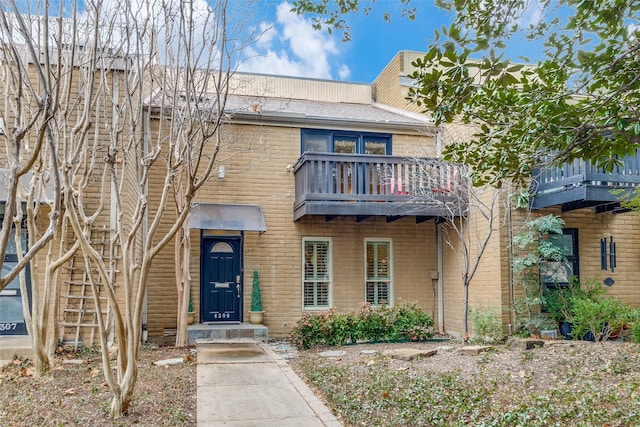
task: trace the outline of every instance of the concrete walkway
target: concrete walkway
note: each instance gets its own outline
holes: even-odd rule
[[[266,344],[251,342],[230,342],[197,342],[197,418],[198,426],[275,427],[311,427],[316,426],[339,427],[343,426],[292,370],[287,363]]]
[[[16,357],[23,358],[33,358],[34,356],[31,339],[29,336],[0,336],[0,367],[7,365]]]

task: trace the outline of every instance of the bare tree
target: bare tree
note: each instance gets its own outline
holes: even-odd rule
[[[69,222],[85,261],[97,316],[105,379],[113,394],[110,413],[117,418],[127,411],[132,398],[137,377],[137,360],[141,338],[143,305],[147,289],[147,280],[154,258],[181,231],[185,231],[192,200],[198,190],[207,182],[218,154],[233,53],[238,46],[228,39],[228,1],[221,1],[211,5],[195,2],[171,2],[111,5],[107,14],[103,4],[87,4],[86,26],[93,34],[83,51],[81,78],[84,103],[74,116],[78,118],[61,148],[64,203]],[[109,256],[105,258],[92,243],[92,228],[106,221],[113,227]],[[189,284],[185,279],[179,286],[179,313],[186,312]],[[116,370],[109,368],[109,334],[114,336],[117,347]],[[188,266],[179,266],[179,271],[188,274]],[[175,203],[176,217],[172,216],[172,199]],[[96,196],[96,181],[103,184]]]
[[[413,190],[412,202],[430,204],[441,220],[445,243],[459,256],[461,278],[463,286],[463,337],[466,343],[469,336],[468,320],[469,306],[469,289],[493,234],[505,223],[506,218],[500,218],[500,205],[505,199],[505,190],[488,186],[480,187],[473,187],[468,178],[468,171],[464,166],[444,163],[430,159],[415,159],[419,166],[418,173],[408,177],[409,188]],[[501,210],[505,213],[509,210]]]
[[[57,338],[52,331],[56,331],[58,290],[56,275],[59,268],[68,258],[68,248],[59,247],[59,220],[61,213],[61,190],[58,157],[59,134],[57,130],[57,117],[61,111],[65,80],[70,81],[61,56],[60,44],[67,41],[71,33],[64,34],[60,26],[52,25],[46,9],[39,10],[45,15],[20,14],[13,1],[4,2],[0,14],[0,38],[3,42],[0,54],[4,108],[2,117],[5,151],[2,160],[6,161],[5,180],[7,191],[5,215],[0,233],[0,250],[3,260],[6,253],[8,233],[15,229],[15,246],[18,263],[0,280],[0,290],[19,274],[25,321],[32,340],[36,363],[35,376],[50,375]],[[35,254],[46,249],[45,268],[41,271],[35,268]],[[24,269],[28,265],[30,271],[32,302],[30,306]],[[24,247],[20,231],[22,224],[26,225],[28,246]],[[43,226],[43,219],[48,215],[48,224]]]
[[[52,4],[44,0],[37,10],[21,10],[10,0],[0,10],[1,63],[5,109],[2,114],[6,189],[5,215],[0,233],[0,255],[5,256],[13,224],[22,222],[21,202],[25,202],[30,248],[22,255],[20,232],[15,239],[21,259],[0,281],[0,290],[15,277],[49,241],[45,271],[33,269],[35,287],[30,329],[36,350],[37,373],[48,373],[57,336],[58,271],[76,252],[82,255],[98,324],[105,379],[113,393],[111,413],[115,418],[126,412],[131,401],[137,377],[137,360],[147,279],[153,259],[181,229],[188,236],[186,223],[194,196],[209,177],[218,154],[229,78],[234,61],[232,53],[242,46],[229,36],[228,2],[131,1],[123,2],[58,2],[57,16],[51,17]],[[111,231],[108,254],[99,252],[91,235],[97,226],[108,226]],[[54,191],[48,200],[50,225],[40,234],[37,221],[43,213],[42,196],[48,188]],[[187,310],[189,282],[179,282],[179,314]],[[114,340],[118,347],[115,371],[110,368],[109,347]],[[163,222],[174,200],[176,216],[170,224]],[[57,228],[62,205],[64,209],[65,228]],[[188,266],[178,266],[178,271],[188,273]],[[73,245],[65,240],[72,235]]]
[[[0,259],[4,260],[13,230],[18,231],[23,218],[21,205],[27,198],[34,203],[49,202],[49,220],[45,232],[38,237],[30,236],[29,246],[24,254],[19,251],[20,260],[0,278],[0,290],[4,289],[33,259],[38,252],[54,237],[60,213],[60,185],[56,155],[56,142],[51,133],[51,123],[56,107],[52,101],[56,95],[55,81],[47,71],[48,55],[41,59],[39,50],[34,48],[32,29],[29,22],[19,14],[12,13],[19,9],[13,0],[1,2],[0,15],[0,84],[4,104],[0,114],[0,136],[4,142],[0,175],[4,192],[4,215],[0,231]],[[46,186],[50,192],[48,199],[44,200]],[[27,214],[34,213],[27,208]],[[30,224],[34,223],[31,215]],[[21,233],[15,232],[16,238]]]

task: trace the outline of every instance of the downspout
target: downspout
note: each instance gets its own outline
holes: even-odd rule
[[[109,207],[110,211],[109,218],[110,235],[109,254],[109,278],[114,284],[116,272],[116,250],[114,242],[114,237],[116,236],[117,224],[117,201],[114,195],[118,194],[117,182],[111,179],[111,194],[109,198]],[[112,95],[114,102],[114,107],[112,107],[111,118],[113,122],[116,113],[116,109],[115,105],[119,103],[120,79],[118,70],[111,70],[113,80],[112,91]],[[109,326],[109,335],[107,341],[111,347],[115,341],[115,318],[112,314],[107,320]]]
[[[436,234],[437,256],[437,269],[438,273],[437,284],[437,308],[438,316],[437,321],[440,334],[445,334],[444,319],[444,299],[443,292],[444,294],[443,267],[443,249],[442,226],[440,222],[436,219]],[[443,128],[438,127],[435,134],[436,150],[436,156],[439,160],[442,154],[443,136]]]
[[[146,155],[149,151],[150,115],[149,108],[143,106],[142,111],[142,127],[143,153]],[[141,336],[143,342],[146,342],[148,337],[148,285],[145,289],[145,292],[142,309],[142,331]],[[148,227],[148,209],[146,209],[142,221],[142,247],[145,247]],[[147,179],[144,190],[145,197],[149,195],[149,180]],[[138,167],[137,161],[135,166]]]
[[[443,250],[442,227],[441,223],[436,222],[436,233],[437,255],[437,269],[438,273],[437,286],[437,321],[440,334],[445,334],[444,321],[444,299],[443,294],[444,290],[443,275]]]
[[[509,321],[508,334],[511,335],[514,329],[513,326],[515,323],[514,311],[512,309],[515,303],[515,285],[513,271],[513,228],[512,211],[513,207],[512,200],[512,195],[510,191],[507,198],[507,220],[508,246],[508,270],[509,292]]]

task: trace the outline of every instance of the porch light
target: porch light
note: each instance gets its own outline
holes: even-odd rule
[[[615,267],[617,266],[616,245],[611,235],[609,239],[605,238],[600,239],[600,249],[601,269],[604,270],[611,269],[611,272],[614,272]]]
[[[224,179],[225,177],[225,169],[222,165],[218,167],[218,170],[217,175],[219,179]]]

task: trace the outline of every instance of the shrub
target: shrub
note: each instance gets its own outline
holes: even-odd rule
[[[491,342],[493,343],[503,341],[505,336],[499,309],[495,308],[479,309],[470,308],[469,314],[473,330],[475,334],[474,339],[481,342]]]
[[[291,342],[298,347],[306,349],[324,342],[324,335],[327,328],[326,324],[329,318],[333,315],[334,309],[329,310],[329,311],[321,313],[305,313],[302,317],[296,324],[293,329],[291,335]]]
[[[262,312],[263,310],[261,294],[259,274],[258,271],[254,271],[253,274],[252,292],[251,305],[251,311],[256,312]]]
[[[554,215],[548,215],[537,217],[525,223],[523,231],[514,236],[512,243],[514,254],[512,267],[514,275],[514,280],[520,289],[518,293],[521,297],[517,298],[513,303],[512,308],[515,320],[515,334],[527,336],[532,333],[537,335],[548,321],[548,316],[541,315],[544,303],[543,292],[540,275],[540,269],[552,263],[565,262],[566,256],[564,248],[558,244],[558,239],[548,237],[562,235],[564,223],[562,219]]]
[[[383,340],[388,329],[386,307],[373,308],[370,304],[363,303],[358,313],[354,315],[358,318],[358,329],[357,334],[360,339],[368,341],[378,341]]]
[[[404,305],[397,306],[392,309],[388,310],[389,319],[388,324],[390,325],[387,339],[392,341],[399,340],[405,340],[418,341],[430,338],[433,336],[432,328],[434,324],[433,319],[416,304]]]
[[[354,327],[353,316],[342,314],[334,313],[328,317],[324,326],[323,334],[325,344],[337,346],[344,345],[353,339],[354,333],[353,335]]]
[[[574,298],[572,306],[572,334],[575,338],[580,339],[591,334],[594,340],[599,341],[607,340],[612,332],[622,327],[631,309],[620,300],[612,297],[600,297],[598,298]]]
[[[355,343],[361,340],[368,341],[395,341],[404,340],[419,341],[433,337],[433,319],[416,304],[400,305],[392,308],[382,307],[372,307],[368,304],[363,304],[357,312],[346,314],[336,313],[335,308],[322,313],[307,313],[295,324],[290,337],[293,344],[301,348],[309,348],[316,345],[342,345],[350,343]]]
[[[631,328],[630,333],[632,341],[637,344],[640,344],[640,307],[630,314],[630,316],[628,320],[631,324]]]

